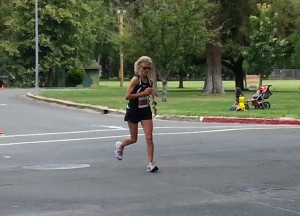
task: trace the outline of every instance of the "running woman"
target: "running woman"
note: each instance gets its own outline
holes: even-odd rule
[[[156,104],[154,96],[154,91],[150,77],[153,68],[153,64],[151,58],[147,56],[141,56],[135,63],[134,67],[135,75],[131,80],[128,88],[127,89],[125,97],[128,102],[124,119],[124,121],[127,121],[130,132],[130,137],[126,138],[122,141],[118,141],[116,144],[115,154],[118,160],[122,160],[124,148],[129,145],[136,143],[138,138],[138,123],[140,122],[144,131],[147,147],[148,162],[147,169],[148,172],[156,172],[158,169],[153,160],[154,156],[153,129],[152,113],[150,105],[150,99],[153,105],[157,105]]]

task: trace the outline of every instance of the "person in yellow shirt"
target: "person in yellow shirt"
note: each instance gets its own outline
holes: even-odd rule
[[[236,87],[235,92],[235,102],[233,106],[232,105],[231,110],[240,111],[245,110],[245,98],[240,87]]]
[[[246,109],[245,102],[245,97],[241,95],[239,98],[239,103],[237,105],[236,110],[239,111],[244,111]]]

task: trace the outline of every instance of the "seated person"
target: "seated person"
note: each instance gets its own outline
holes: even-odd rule
[[[236,105],[236,110],[239,111],[244,111],[245,109],[245,97],[244,96],[240,96],[239,98],[239,102],[237,106]]]
[[[230,110],[237,110],[241,108],[243,103],[243,109],[245,109],[244,100],[245,100],[244,96],[240,87],[236,87],[235,92],[235,102],[233,106],[232,106]],[[243,102],[240,105],[240,97],[242,97]]]

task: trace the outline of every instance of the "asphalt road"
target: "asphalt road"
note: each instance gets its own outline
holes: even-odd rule
[[[128,135],[127,125],[122,116],[106,114],[49,104],[28,99],[24,95],[32,90],[18,90],[6,89],[0,92],[0,126],[5,134],[0,137],[0,216],[7,216],[153,216],[240,216],[244,215],[255,216],[296,216],[300,214],[300,125],[276,125],[232,124],[155,120],[154,138],[156,147],[156,163],[160,169],[158,173],[147,173],[145,143],[142,130],[137,144],[125,149],[123,161],[118,161],[114,156],[114,143]]]

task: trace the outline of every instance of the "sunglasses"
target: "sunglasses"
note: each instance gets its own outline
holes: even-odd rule
[[[152,70],[152,67],[142,67],[143,70]]]

